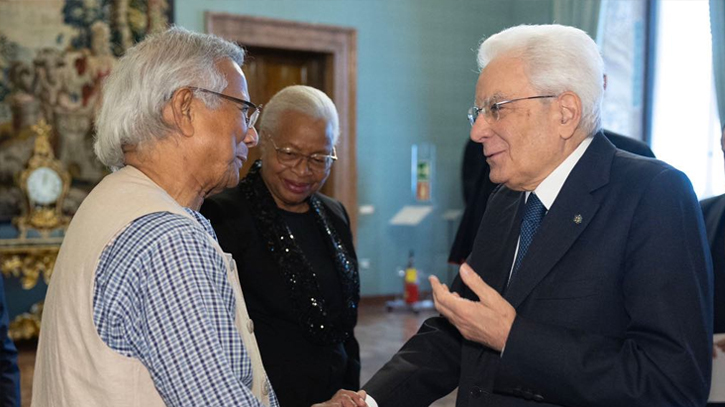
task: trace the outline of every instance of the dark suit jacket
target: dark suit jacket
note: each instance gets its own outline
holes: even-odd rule
[[[265,368],[282,406],[305,406],[329,400],[336,391],[342,388],[358,390],[359,386],[360,365],[359,346],[354,336],[343,344],[326,346],[313,344],[307,340],[292,313],[292,304],[284,277],[273,257],[267,251],[264,240],[255,226],[254,213],[244,195],[237,186],[205,200],[200,212],[211,221],[222,249],[231,254],[237,263],[241,285],[250,317],[254,322],[256,336]],[[351,256],[356,256],[347,214],[341,203],[321,194],[316,194],[327,210],[331,221]]]
[[[505,291],[505,297],[518,311],[502,355],[461,337],[457,330],[442,317],[429,318],[418,332],[363,388],[384,407],[424,406],[459,386],[457,406],[529,406],[676,407],[704,405],[709,392],[712,351],[712,267],[705,237],[702,214],[687,176],[666,164],[618,150],[602,136],[598,134],[570,174],[549,211],[544,218],[512,285]],[[492,195],[468,263],[490,285],[502,293],[512,262],[520,227],[524,193],[501,187]],[[452,287],[466,298],[477,299],[457,278]]]
[[[725,333],[725,194],[701,201],[701,206],[703,211],[709,244],[713,261],[714,283],[714,333]]]
[[[490,196],[498,185],[489,180],[490,168],[482,151],[482,145],[469,139],[465,148],[462,169],[462,175],[464,199],[466,206],[449,255],[448,261],[453,264],[462,264],[471,252],[475,238]],[[641,156],[655,158],[654,154],[645,143],[604,129],[602,133],[618,148]]]
[[[703,212],[713,262],[714,286],[714,333],[725,333],[725,195],[721,195],[701,201],[701,205]],[[725,403],[708,403],[707,407],[725,407]]]
[[[0,274],[0,407],[20,407],[20,376],[17,363],[17,351],[13,343],[8,336],[8,315],[5,303],[3,278]]]

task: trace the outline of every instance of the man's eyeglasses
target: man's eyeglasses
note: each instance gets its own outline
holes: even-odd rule
[[[288,147],[283,147],[281,148],[277,146],[271,136],[267,134],[267,137],[271,143],[276,152],[278,161],[283,165],[291,168],[297,166],[302,159],[307,159],[308,168],[313,172],[320,173],[329,170],[333,162],[337,160],[336,151],[333,145],[332,155],[318,154],[305,155]]]
[[[490,122],[500,120],[500,110],[502,105],[524,100],[534,99],[549,98],[557,97],[557,95],[538,95],[540,96],[535,96],[519,98],[493,103],[487,106],[485,105],[481,107],[474,106],[469,109],[467,116],[472,127],[478,117],[481,113]]]
[[[237,104],[242,105],[239,108],[243,113],[248,127],[253,128],[260,114],[262,109],[262,105],[258,106],[248,101],[224,94],[206,89],[197,87],[189,87],[190,89],[208,93],[221,97]],[[250,117],[249,113],[250,109],[252,112]]]

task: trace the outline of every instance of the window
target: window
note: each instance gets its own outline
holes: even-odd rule
[[[713,78],[709,6],[708,1],[661,1],[658,8],[656,56],[653,95],[652,132],[652,147],[657,157],[685,172],[690,179],[700,199],[725,192],[725,170],[720,144],[719,120]]]
[[[645,71],[647,23],[647,3],[642,1],[625,2],[604,0],[602,4],[598,28],[597,42],[601,50],[607,76],[607,84],[602,107],[602,124],[604,128],[626,136],[645,141],[644,119],[645,115]]]
[[[649,140],[656,157],[687,173],[700,199],[725,192],[725,167],[720,145],[720,129],[713,78],[709,10],[709,1],[615,1],[603,0],[598,30],[598,43],[602,51],[608,82],[603,104],[602,119],[603,127],[637,139]],[[648,26],[652,5],[655,11],[651,24],[655,24],[654,53],[650,53],[647,46]],[[648,69],[652,73],[651,86],[646,81]]]

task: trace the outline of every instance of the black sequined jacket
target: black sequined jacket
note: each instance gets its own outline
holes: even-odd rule
[[[211,221],[223,250],[231,254],[237,263],[240,280],[249,314],[254,323],[255,333],[265,367],[281,405],[287,407],[306,406],[325,401],[341,388],[357,390],[359,386],[360,368],[359,346],[352,329],[356,323],[359,294],[359,282],[356,266],[356,257],[347,213],[340,202],[318,193],[314,195],[324,211],[327,220],[345,249],[350,261],[354,263],[355,291],[345,325],[345,337],[322,337],[311,335],[310,329],[303,329],[295,300],[290,294],[290,289],[286,279],[289,275],[281,270],[278,260],[270,253],[270,245],[264,233],[259,230],[260,219],[268,221],[269,210],[260,210],[259,202],[249,202],[255,197],[249,194],[249,175],[239,186],[225,191],[206,200],[200,212]],[[256,181],[252,180],[258,191],[266,188],[258,175]]]

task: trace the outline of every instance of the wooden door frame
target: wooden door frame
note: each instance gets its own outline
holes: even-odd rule
[[[332,56],[332,68],[331,99],[335,102],[339,115],[340,136],[336,149],[340,159],[335,164],[334,172],[328,181],[333,183],[336,198],[344,204],[348,211],[351,223],[351,230],[356,234],[357,218],[357,176],[356,153],[356,96],[357,70],[356,30],[351,28],[230,14],[226,13],[205,12],[206,31],[245,46],[324,53]]]

